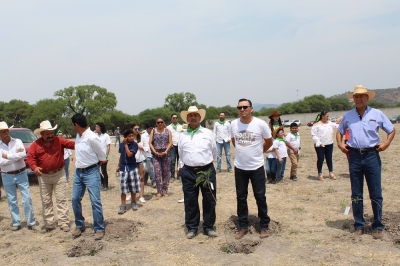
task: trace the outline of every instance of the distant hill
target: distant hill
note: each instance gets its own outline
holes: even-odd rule
[[[280,105],[272,104],[265,104],[253,103],[253,107],[254,111],[258,111],[262,108],[270,108],[277,107]]]
[[[390,105],[394,105],[399,102],[400,102],[400,87],[396,88],[380,89],[374,90],[376,93],[374,100]],[[333,97],[341,98],[345,98],[347,99],[346,93],[353,93],[353,91],[349,91],[345,93],[332,96]]]

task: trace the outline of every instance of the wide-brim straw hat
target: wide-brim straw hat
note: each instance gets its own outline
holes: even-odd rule
[[[274,129],[272,134],[273,138],[276,138],[277,133],[278,135],[279,130],[284,130],[283,127],[284,126],[280,126]]]
[[[6,122],[2,121],[0,123],[0,130],[3,130],[13,128],[13,126],[9,127],[8,126]]]
[[[358,85],[356,86],[355,86],[353,94],[349,93],[346,94],[348,98],[353,99],[353,96],[358,94],[362,94],[367,95],[369,96],[369,100],[370,100],[375,97],[376,94],[375,91],[369,91],[362,85]]]
[[[277,112],[279,111],[274,110],[271,114],[271,115],[267,117],[270,119],[272,119],[273,116],[280,116],[282,115]]]
[[[47,120],[40,122],[39,128],[38,128],[34,130],[34,134],[37,136],[40,136],[40,134],[42,131],[51,130],[55,130],[57,128],[57,124],[55,127],[52,127],[51,123]]]
[[[181,111],[181,117],[184,122],[189,124],[189,122],[187,120],[187,115],[191,113],[198,113],[200,116],[201,117],[200,121],[201,123],[204,119],[206,114],[206,110],[204,109],[199,109],[195,106],[190,106],[187,111]]]

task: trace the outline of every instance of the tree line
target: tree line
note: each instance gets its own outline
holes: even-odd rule
[[[168,125],[172,113],[177,113],[180,120],[180,111],[189,109],[189,106],[196,105],[197,107],[206,109],[207,116],[203,123],[203,127],[207,121],[210,123],[212,119],[219,119],[219,112],[225,112],[227,119],[233,119],[238,117],[238,113],[236,107],[228,106],[218,107],[208,106],[197,102],[196,96],[190,92],[170,94],[166,96],[164,106],[151,109],[147,109],[136,115],[127,114],[115,108],[117,104],[117,99],[114,93],[96,85],[81,85],[83,86],[70,87],[54,92],[54,98],[40,100],[34,104],[30,104],[26,101],[15,99],[8,102],[0,102],[0,121],[4,121],[11,125],[33,129],[37,128],[40,122],[44,120],[49,120],[53,125],[57,124],[59,129],[65,134],[73,136],[76,135],[72,128],[71,117],[77,113],[82,113],[87,117],[88,123],[93,130],[96,122],[103,122],[109,131],[113,132],[117,126],[123,131],[129,128],[132,123],[136,123],[143,127],[147,123],[154,125],[156,118],[162,117]],[[282,114],[305,113],[325,111],[336,111],[349,110],[353,107],[353,103],[347,99],[343,98],[326,98],[322,95],[311,95],[300,101],[289,103],[285,103],[278,107],[274,108],[263,108],[259,111],[254,113],[255,116],[269,116],[273,110],[277,110]],[[372,100],[369,105],[376,108],[389,107],[382,103]]]

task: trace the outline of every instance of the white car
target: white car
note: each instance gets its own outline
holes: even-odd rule
[[[295,120],[288,120],[285,124],[284,122],[284,127],[291,127],[289,126],[293,123],[295,123],[299,126],[301,126],[301,121],[297,119]]]

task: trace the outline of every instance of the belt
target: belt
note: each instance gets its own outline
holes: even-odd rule
[[[362,154],[372,151],[376,151],[377,146],[373,147],[365,148],[356,148],[348,147],[350,151],[358,152],[358,153]]]
[[[76,168],[81,171],[86,171],[91,169],[95,167],[98,167],[98,164],[94,164],[85,168]]]
[[[43,172],[41,173],[48,174],[53,174],[58,172],[62,170],[64,168],[60,168],[53,171]]]
[[[193,166],[183,165],[187,168],[193,171],[197,171],[196,172],[210,168],[213,164],[212,162],[208,164],[203,166]]]
[[[18,170],[6,172],[4,172],[2,173],[9,174],[17,174],[22,172],[25,171],[26,167],[24,167]]]

